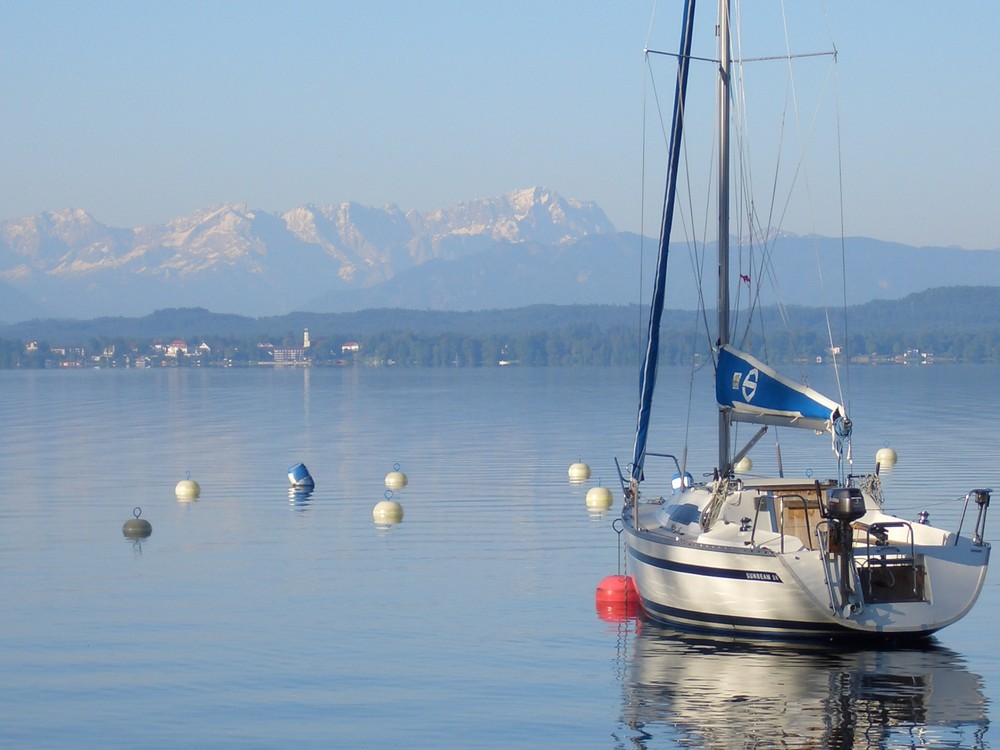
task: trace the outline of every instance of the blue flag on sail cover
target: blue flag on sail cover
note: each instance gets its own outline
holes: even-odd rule
[[[821,431],[830,431],[837,419],[847,417],[844,407],[811,388],[786,378],[750,355],[727,346],[720,348],[716,380],[716,396],[719,406],[730,408],[732,421],[806,428]]]

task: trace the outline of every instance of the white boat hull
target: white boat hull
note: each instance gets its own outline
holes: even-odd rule
[[[864,587],[858,586],[861,601],[848,607],[839,595],[836,559],[820,549],[798,549],[783,552],[750,541],[750,530],[739,532],[737,524],[726,524],[731,534],[720,544],[707,544],[690,538],[690,534],[641,522],[663,514],[656,506],[646,509],[640,504],[638,529],[629,508],[625,513],[627,568],[633,577],[646,614],[654,620],[691,630],[721,631],[746,635],[815,638],[883,636],[924,637],[962,618],[973,605],[983,587],[991,547],[938,531],[940,543],[917,545],[906,549],[921,567],[921,594],[910,601],[865,601]],[[879,548],[855,550],[856,558],[877,566]]]

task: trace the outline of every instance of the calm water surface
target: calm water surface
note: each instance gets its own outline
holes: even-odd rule
[[[1000,675],[994,632],[1000,606],[994,572],[974,613],[921,650],[837,652],[683,638],[644,622],[606,622],[595,612],[594,589],[602,577],[618,572],[619,551],[610,513],[590,514],[583,497],[596,482],[616,487],[615,456],[628,461],[638,375],[630,369],[502,369],[494,370],[327,370],[0,372],[0,745],[7,747],[558,747],[587,748],[762,747],[1000,747],[989,726]],[[925,367],[852,370],[851,396],[858,470],[870,470],[875,451],[887,442],[899,452],[901,462],[883,475],[890,508],[910,516],[927,507],[936,523],[958,522],[958,497],[975,486],[1000,486],[1000,438],[982,406],[992,402],[995,367]],[[658,398],[671,423],[653,433],[656,449],[675,449],[687,414],[688,376],[667,369]],[[402,524],[379,528],[370,511],[385,494],[384,477],[397,463],[410,482],[393,496],[406,510]],[[286,470],[302,460],[318,483],[307,498],[290,498]],[[692,428],[691,466],[708,467],[715,452],[708,428]],[[120,529],[137,505],[154,530],[148,540],[127,540]],[[781,448],[786,470],[830,473],[791,444]],[[178,502],[173,487],[189,473],[203,489],[198,502]],[[566,468],[580,459],[593,467],[589,483],[569,484]],[[753,459],[761,470],[774,460],[772,447]],[[817,371],[813,385],[832,385]]]

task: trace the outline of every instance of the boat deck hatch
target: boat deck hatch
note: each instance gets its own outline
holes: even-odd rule
[[[697,505],[687,503],[668,506],[667,511],[668,518],[672,523],[686,525],[694,523],[699,520],[701,512]]]

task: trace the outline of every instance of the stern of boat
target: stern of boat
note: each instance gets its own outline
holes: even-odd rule
[[[983,539],[989,490],[973,490],[966,501],[980,509],[972,534],[951,533],[920,521],[912,522],[882,512],[880,504],[857,488],[810,480],[770,480],[766,482],[718,482],[686,488],[663,497],[626,502],[622,516],[629,569],[648,615],[680,627],[801,636],[862,635],[926,636],[962,618],[976,602],[984,585],[991,549]]]

